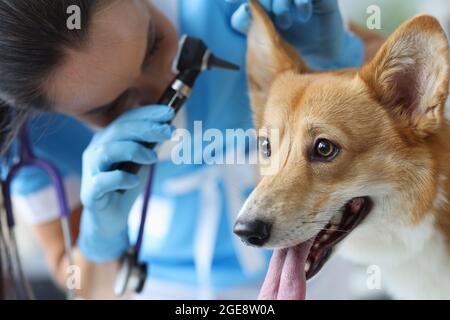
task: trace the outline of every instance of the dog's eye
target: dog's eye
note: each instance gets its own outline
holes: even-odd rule
[[[323,161],[330,161],[334,159],[336,157],[339,152],[339,148],[332,142],[326,139],[320,139],[316,142],[312,155],[312,160]]]
[[[271,156],[271,147],[269,139],[266,137],[259,137],[258,140],[258,146],[261,153],[265,158],[270,158]]]

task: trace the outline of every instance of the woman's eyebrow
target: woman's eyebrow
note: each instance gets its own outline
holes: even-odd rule
[[[112,109],[121,101],[124,96],[128,94],[129,89],[127,89],[119,95],[116,99],[111,102],[107,104],[90,110],[84,113],[84,115],[89,116],[101,113],[103,113],[108,110],[111,109]]]

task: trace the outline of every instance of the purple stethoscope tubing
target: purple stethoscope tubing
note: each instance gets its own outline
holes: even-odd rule
[[[15,222],[12,210],[11,191],[11,186],[14,179],[21,170],[27,167],[36,167],[45,171],[49,176],[56,189],[59,207],[61,214],[61,218],[69,218],[69,210],[63,182],[60,174],[57,168],[47,161],[36,157],[32,151],[28,138],[25,125],[21,130],[19,134],[20,147],[19,151],[20,157],[19,162],[12,166],[10,169],[6,179],[4,191],[5,195],[5,208],[8,220],[8,224],[9,228],[13,228],[15,226]]]
[[[150,166],[149,172],[148,174],[148,178],[143,196],[143,203],[141,215],[141,219],[139,227],[137,239],[134,245],[134,252],[139,253],[143,242],[144,232],[147,216],[148,207],[150,202],[150,198],[152,193],[153,179],[156,168],[156,164]]]
[[[11,194],[11,187],[14,179],[21,170],[27,167],[36,167],[41,169],[48,174],[49,177],[55,188],[57,196],[60,213],[61,223],[64,239],[64,243],[69,266],[73,266],[72,247],[72,239],[69,218],[70,211],[69,210],[67,198],[62,177],[58,169],[48,161],[37,158],[33,152],[28,137],[26,123],[21,129],[19,133],[19,148],[18,152],[19,156],[19,160],[10,168],[4,184],[3,191],[4,204],[7,220],[8,229],[13,230],[15,226],[15,221],[12,207]],[[69,299],[74,296],[72,290],[68,289],[67,294]]]

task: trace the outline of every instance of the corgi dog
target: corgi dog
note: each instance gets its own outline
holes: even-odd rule
[[[373,58],[360,68],[317,72],[309,68],[298,53],[278,34],[270,19],[256,1],[251,0],[252,20],[248,40],[248,81],[256,128],[269,133],[259,136],[260,153],[270,161],[276,158],[279,164],[273,175],[263,175],[239,214],[233,231],[248,245],[275,249],[259,299],[301,299],[305,297],[306,280],[315,275],[335,250],[356,262],[378,266],[383,286],[395,299],[450,299],[450,123],[445,117],[445,106],[449,90],[449,47],[447,38],[437,19],[427,15],[419,15],[400,26],[382,45]],[[278,130],[278,143],[272,143],[272,129]]]

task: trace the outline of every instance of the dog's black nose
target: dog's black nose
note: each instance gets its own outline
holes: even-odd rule
[[[265,244],[268,240],[270,236],[272,225],[269,223],[259,220],[243,221],[238,220],[234,227],[234,233],[240,237],[243,241],[249,244],[256,246],[261,246]]]

